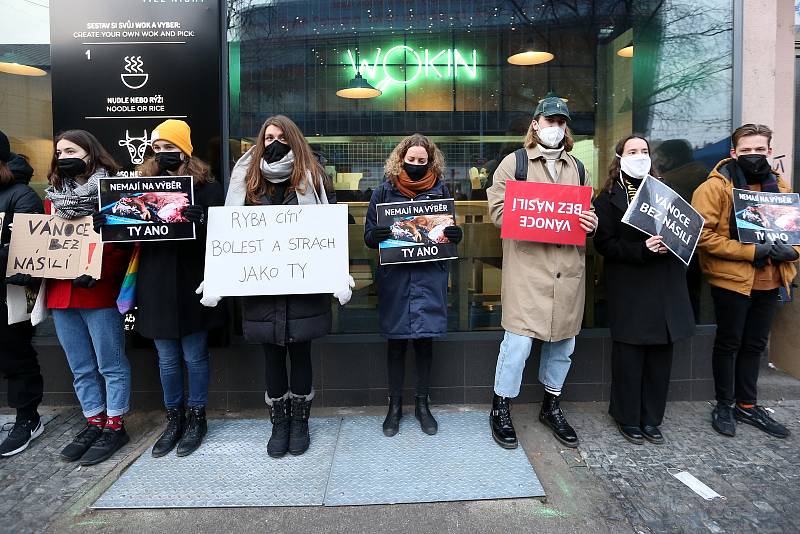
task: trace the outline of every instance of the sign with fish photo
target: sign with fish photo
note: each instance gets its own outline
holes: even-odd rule
[[[379,259],[381,265],[438,261],[457,259],[457,244],[451,243],[444,234],[444,229],[455,224],[455,208],[453,199],[432,200],[377,204],[377,226],[390,227],[391,236],[379,244]]]

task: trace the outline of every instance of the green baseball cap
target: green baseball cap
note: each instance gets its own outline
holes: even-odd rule
[[[568,120],[570,120],[569,110],[564,100],[559,97],[554,95],[551,93],[541,100],[539,102],[534,113],[534,117],[541,115],[548,117],[556,115],[564,116]]]

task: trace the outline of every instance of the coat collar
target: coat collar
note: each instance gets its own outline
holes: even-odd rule
[[[531,148],[526,148],[526,150],[529,160],[544,159],[544,156],[540,149],[538,144]],[[562,150],[559,159],[561,160],[568,161],[568,157],[566,150]]]
[[[615,180],[609,193],[611,203],[623,212],[626,212],[628,207],[627,194],[623,189],[619,181]]]

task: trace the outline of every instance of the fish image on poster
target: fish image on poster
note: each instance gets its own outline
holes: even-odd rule
[[[777,241],[781,241],[791,245],[800,245],[800,195],[796,193],[781,193],[759,192],[749,190],[733,189],[733,195],[735,218],[739,236],[739,241],[743,243],[771,243]]]

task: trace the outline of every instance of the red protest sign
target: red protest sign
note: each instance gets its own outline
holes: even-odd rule
[[[576,186],[533,182],[507,181],[506,186],[501,237],[507,239],[562,244],[584,245],[586,240],[586,232],[580,227],[579,214],[583,211],[590,209],[592,190],[591,186]]]

